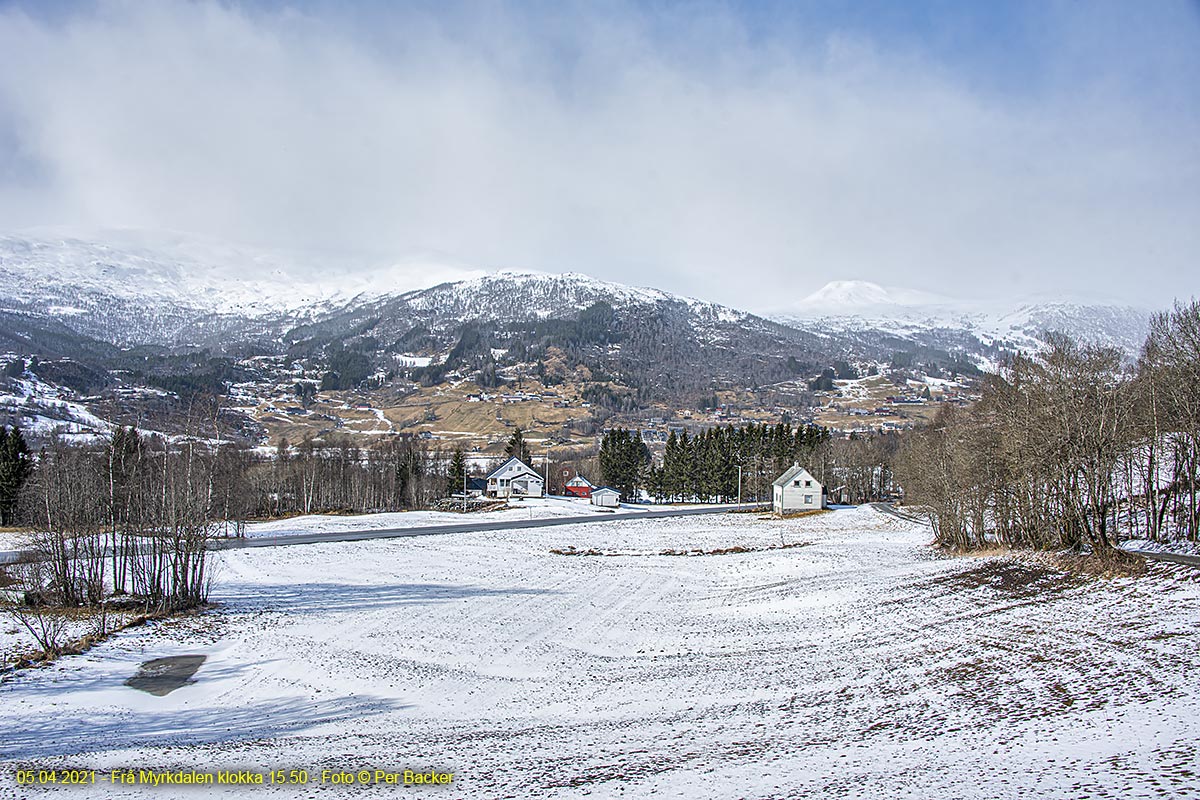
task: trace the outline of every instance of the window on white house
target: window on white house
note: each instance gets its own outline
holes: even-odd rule
[[[794,487],[799,487],[800,485],[800,480],[798,479],[794,481]]]
[[[812,485],[812,481],[810,480],[805,480],[805,487],[809,489]]]
[[[804,495],[804,503],[807,504],[811,504],[813,496],[811,494],[809,495]]]

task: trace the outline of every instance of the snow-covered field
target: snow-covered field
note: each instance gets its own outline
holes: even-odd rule
[[[622,516],[662,510],[663,506],[623,504],[616,510],[607,510],[591,505],[587,499],[556,497],[514,499],[506,509],[466,514],[434,511],[416,511],[347,515],[314,514],[246,524],[245,536],[252,538],[318,533],[336,533],[372,530],[465,524],[464,523],[517,521],[521,520],[593,515]],[[26,547],[26,535],[12,531],[0,531],[0,555]],[[681,503],[679,508],[692,507]]]
[[[588,500],[557,497],[513,499],[508,507],[502,510],[464,514],[434,511],[414,511],[353,515],[309,515],[248,524],[245,533],[246,537],[279,536],[293,534],[326,533],[416,527],[574,516],[587,516],[593,514],[636,514],[659,509],[663,507],[623,504],[618,511],[605,511],[591,505]]]
[[[10,676],[0,689],[0,785],[18,796],[186,797],[414,795],[475,798],[580,797],[774,798],[791,797],[1182,797],[1200,791],[1200,646],[1200,587],[1182,567],[1135,580],[1083,582],[1027,564],[991,559],[939,559],[926,546],[928,530],[865,507],[787,521],[758,520],[752,515],[615,520],[611,523],[225,552],[213,596],[223,607],[203,616],[127,631],[87,654]],[[64,767],[308,770],[308,787],[211,787],[186,790],[149,786],[17,787],[14,769]],[[182,654],[207,655],[192,684],[159,698],[122,685],[143,660]],[[378,769],[454,772],[450,787],[321,786],[321,770]],[[798,541],[809,546],[726,555],[660,556],[662,549],[769,548]],[[615,557],[553,555],[551,548],[639,552]]]

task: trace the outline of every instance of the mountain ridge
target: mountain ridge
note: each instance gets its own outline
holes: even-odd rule
[[[1037,348],[1039,335],[1052,328],[1137,352],[1149,312],[1130,306],[1062,301],[1017,304],[1001,310],[987,310],[928,292],[855,280],[832,281],[806,297],[791,311],[762,315],[649,287],[632,287],[574,272],[552,273],[518,270],[473,274],[459,265],[447,267],[470,277],[423,287],[399,288],[387,277],[401,267],[378,269],[366,277],[313,279],[303,275],[313,270],[266,251],[191,239],[182,234],[135,238],[132,244],[60,234],[39,237],[0,234],[0,296],[11,309],[52,317],[81,333],[119,345],[210,346],[238,338],[261,340],[280,337],[289,329],[341,315],[356,307],[382,308],[399,303],[414,311],[435,312],[441,303],[443,316],[478,319],[548,318],[605,298],[621,307],[681,302],[708,323],[755,324],[766,321],[824,336],[875,330],[884,335],[910,338],[924,329],[951,329],[1024,348]],[[495,301],[505,296],[522,300],[523,307]]]

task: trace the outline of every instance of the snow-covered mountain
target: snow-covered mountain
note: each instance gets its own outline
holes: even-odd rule
[[[626,286],[575,273],[552,274],[532,272],[504,271],[468,280],[447,283],[398,295],[385,295],[372,298],[363,297],[345,307],[344,313],[362,316],[378,315],[436,325],[474,320],[501,322],[571,316],[597,303],[605,303],[620,311],[672,307],[693,318],[697,324],[709,326],[717,324],[770,325],[766,321],[751,314],[718,304],[680,296],[651,288]]]
[[[267,333],[277,334],[286,327],[313,319],[360,298],[377,297],[413,289],[413,273],[424,279],[479,274],[453,264],[404,262],[381,265],[269,251],[182,234],[124,230],[85,235],[47,230],[0,236],[0,302],[9,310],[58,318],[77,332],[124,346],[142,344],[206,344]]]
[[[792,312],[794,316],[801,318],[809,316],[827,316],[831,314],[853,315],[871,311],[947,306],[951,301],[947,298],[932,293],[900,287],[885,287],[872,282],[860,280],[835,280],[803,299]]]
[[[116,230],[89,235],[44,231],[0,237],[0,311],[54,322],[84,336],[125,347],[138,344],[219,346],[240,341],[276,341],[290,330],[336,338],[369,322],[381,339],[393,341],[417,324],[435,329],[456,327],[466,321],[503,322],[564,317],[603,301],[628,317],[664,315],[695,330],[698,340],[711,345],[763,336],[812,351],[822,339],[826,348],[843,356],[875,356],[909,343],[970,350],[974,346],[1034,349],[1045,331],[1056,330],[1136,352],[1145,334],[1149,313],[1136,308],[1058,302],[1029,304],[1013,309],[983,309],[927,292],[854,280],[830,282],[789,311],[764,318],[714,303],[597,280],[586,275],[518,272],[483,273],[442,259],[374,265],[259,250],[182,234]],[[464,277],[417,289],[412,282]]]
[[[771,318],[787,325],[842,336],[870,338],[872,334],[917,343],[955,333],[1006,349],[1035,351],[1043,347],[1043,336],[1050,331],[1065,333],[1076,338],[1118,348],[1132,357],[1140,348],[1148,330],[1150,311],[1130,306],[1057,301],[1026,303],[1013,308],[986,307],[916,290],[883,286],[865,281],[834,281],[819,289],[789,311],[772,314]]]
[[[753,384],[780,380],[793,375],[784,365],[789,357],[814,366],[824,360],[822,338],[733,308],[648,288],[629,287],[574,273],[555,274],[504,272],[469,280],[448,283],[399,295],[358,299],[312,323],[294,328],[284,338],[294,350],[307,352],[330,345],[386,353],[449,353],[441,365],[446,369],[488,368],[493,350],[541,351],[545,347],[565,348],[604,374],[620,375],[625,384],[650,392],[690,389],[721,381]]]

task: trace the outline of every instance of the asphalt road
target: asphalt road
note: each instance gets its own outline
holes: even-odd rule
[[[635,519],[648,519],[722,513],[738,510],[736,503],[710,506],[606,514],[597,512],[578,516],[523,519],[514,516],[509,520],[452,524],[338,532],[285,534],[276,536],[238,539],[219,539],[210,543],[210,549],[236,549],[283,546],[328,542],[339,542],[412,537],[495,530],[511,530]],[[763,507],[755,504],[744,504],[741,508],[752,511]]]
[[[1166,562],[1182,564],[1194,567],[1200,568],[1200,556],[1194,555],[1181,554],[1134,550],[1129,550],[1125,552],[1130,552],[1144,557],[1148,559]]]
[[[282,535],[235,539],[214,539],[209,544],[209,550],[222,550],[299,545],[328,542],[340,542],[413,537],[496,530],[511,530],[635,519],[649,519],[723,513],[740,509],[736,503],[710,506],[606,513],[598,512],[575,516],[543,518],[521,518],[517,516],[502,521],[468,522],[452,524],[335,532],[281,534]],[[0,565],[19,562],[30,555],[24,551],[0,551]],[[746,503],[739,507],[748,511],[762,509],[764,505]]]

